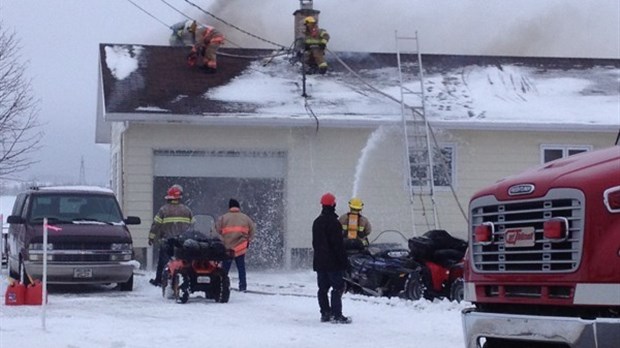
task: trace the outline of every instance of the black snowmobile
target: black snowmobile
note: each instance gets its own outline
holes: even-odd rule
[[[347,240],[344,246],[347,250],[350,266],[346,273],[345,280],[347,292],[390,297],[396,296],[412,300],[442,298],[448,298],[455,301],[461,301],[463,297],[463,283],[462,279],[463,269],[462,261],[467,243],[452,236],[444,230],[434,230],[426,232],[422,237],[414,237],[408,240],[408,249],[403,247],[396,243],[372,243],[365,249],[360,242]]]
[[[376,296],[392,297],[396,296],[412,300],[417,300],[423,297],[423,289],[419,283],[421,268],[410,256],[409,250],[396,243],[372,243],[366,248],[357,240],[345,240],[345,248],[347,252],[350,266],[345,275],[346,292]]]

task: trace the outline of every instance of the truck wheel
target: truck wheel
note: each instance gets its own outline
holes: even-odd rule
[[[463,301],[464,297],[464,282],[462,278],[456,278],[452,283],[450,287],[450,295],[449,300],[459,302]]]
[[[413,271],[415,272],[410,273],[405,283],[404,298],[415,301],[421,299],[424,295],[426,288],[423,283],[421,275],[418,271]]]
[[[119,283],[120,292],[121,291],[125,292],[128,291],[132,291],[133,289],[133,285],[134,275],[132,274],[129,279],[125,282],[123,283]]]

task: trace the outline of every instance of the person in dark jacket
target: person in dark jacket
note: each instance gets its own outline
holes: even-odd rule
[[[320,202],[322,206],[322,210],[319,216],[314,220],[312,228],[313,237],[312,242],[314,253],[313,264],[313,268],[317,273],[318,292],[317,294],[321,317],[321,322],[350,323],[351,319],[342,314],[342,296],[345,286],[343,277],[348,265],[348,259],[344,248],[342,236],[342,227],[335,212],[336,200],[334,195],[330,193],[326,193],[321,198]],[[331,306],[328,296],[328,292],[331,287]]]

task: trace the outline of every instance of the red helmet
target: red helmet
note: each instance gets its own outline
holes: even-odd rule
[[[336,201],[336,199],[334,195],[330,193],[325,193],[321,198],[320,202],[322,206],[323,205],[327,206],[331,206],[335,205]]]
[[[165,197],[166,200],[179,200],[183,194],[183,190],[181,186],[179,185],[173,185],[167,190],[167,194]]]

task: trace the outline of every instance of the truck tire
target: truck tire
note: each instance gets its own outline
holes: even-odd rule
[[[463,278],[457,278],[451,283],[450,288],[450,292],[449,297],[450,301],[455,301],[460,303],[464,298],[464,282]]]

